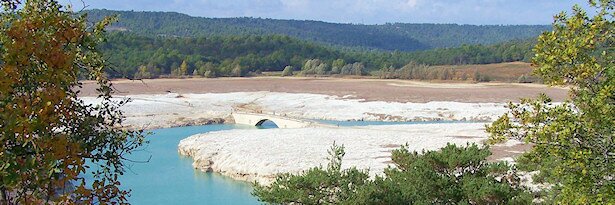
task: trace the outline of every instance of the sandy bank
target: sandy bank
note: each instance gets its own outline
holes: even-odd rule
[[[215,132],[192,136],[181,141],[178,148],[180,154],[192,157],[194,161],[193,166],[199,170],[217,172],[239,180],[254,181],[267,184],[279,173],[297,173],[321,165],[325,166],[327,162],[327,151],[334,142],[345,147],[346,155],[343,160],[343,167],[356,167],[367,170],[373,175],[382,173],[385,168],[391,165],[391,151],[398,148],[402,145],[407,144],[409,149],[417,151],[426,150],[435,150],[444,146],[448,143],[463,145],[467,143],[479,143],[487,138],[484,129],[484,123],[449,123],[447,124],[428,124],[327,128],[288,129],[248,130],[235,130]]]

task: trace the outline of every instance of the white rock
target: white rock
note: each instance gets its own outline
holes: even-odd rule
[[[484,131],[484,123],[449,123],[445,124],[426,124],[328,128],[282,129],[250,130],[234,130],[214,132],[192,136],[181,141],[179,145],[179,154],[193,157],[194,161],[193,166],[200,170],[217,172],[239,180],[252,181],[267,184],[273,180],[276,174],[283,173],[298,173],[313,167],[328,165],[327,152],[334,143],[345,146],[346,155],[343,160],[343,168],[354,167],[365,170],[369,169],[370,175],[381,174],[386,167],[391,165],[391,151],[402,145],[408,144],[408,149],[416,151],[427,150],[436,150],[450,143],[461,145],[468,143],[479,143],[487,137]]]
[[[120,97],[118,98],[131,98],[132,102],[121,108],[127,118],[126,123],[134,127],[147,129],[180,126],[190,124],[197,124],[204,119],[221,118],[227,118],[235,107],[249,107],[265,113],[274,113],[290,117],[310,119],[337,120],[343,121],[350,120],[393,121],[430,121],[434,120],[469,121],[490,121],[494,120],[506,111],[505,104],[501,103],[470,103],[448,102],[406,103],[376,101],[366,102],[362,100],[318,94],[305,94],[270,92],[238,92],[234,93],[183,94],[149,95],[135,95]],[[91,97],[81,98],[87,103],[98,103],[98,99]]]

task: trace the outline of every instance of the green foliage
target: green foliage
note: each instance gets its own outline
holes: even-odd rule
[[[204,77],[209,78],[213,78],[218,77],[218,70],[213,63],[209,62],[205,63],[202,61],[198,61],[195,63],[196,69],[195,67],[195,71],[197,75],[201,75]]]
[[[188,65],[186,61],[184,60],[179,67],[173,66],[172,65],[171,75],[177,77],[182,77],[187,75],[188,71]]]
[[[367,172],[351,168],[347,170],[341,170],[341,160],[344,154],[343,147],[333,146],[331,153],[331,162],[327,168],[313,168],[301,174],[281,174],[272,185],[268,186],[257,185],[253,194],[263,202],[277,204],[287,204],[291,203],[302,204],[527,204],[532,202],[532,196],[521,188],[517,177],[513,169],[504,163],[489,163],[484,160],[491,154],[487,148],[480,148],[476,145],[469,145],[465,147],[459,147],[450,144],[438,151],[427,151],[420,154],[416,152],[410,152],[404,147],[394,151],[392,157],[395,167],[385,170],[385,177],[377,177],[373,180],[368,178]]]
[[[282,76],[292,76],[294,75],[293,71],[294,73],[294,68],[291,66],[286,66],[283,71],[282,74]]]
[[[590,1],[598,13],[591,18],[579,7],[575,6],[570,17],[564,13],[557,15],[553,31],[545,33],[540,37],[535,49],[536,55],[533,62],[538,68],[534,71],[550,85],[571,85],[571,99],[561,104],[553,104],[548,97],[542,96],[535,100],[525,99],[519,104],[510,104],[510,112],[491,125],[487,130],[492,134],[491,141],[498,142],[511,138],[523,140],[535,144],[534,150],[524,157],[525,168],[541,171],[541,179],[554,185],[549,197],[557,203],[588,204],[615,204],[615,124],[615,82],[614,53],[615,33],[614,13],[615,1],[611,0]]]
[[[455,76],[455,71],[450,68],[436,68],[423,64],[419,64],[415,62],[411,61],[400,69],[396,69],[392,66],[383,68],[379,70],[378,75],[380,78],[387,79],[403,79],[426,80],[432,80],[436,79],[443,80],[453,80]]]
[[[301,75],[328,75],[327,71],[329,67],[329,65],[325,62],[319,59],[310,59],[305,62],[305,63],[301,68]]]
[[[105,78],[105,63],[101,55],[95,48],[104,39],[103,30],[113,19],[107,18],[93,25],[86,23],[86,17],[75,14],[62,8],[55,0],[30,0],[21,2],[14,1],[18,6],[3,3],[4,9],[0,16],[0,115],[0,204],[120,204],[127,203],[128,191],[121,189],[118,177],[124,173],[125,157],[144,143],[142,132],[119,129],[124,119],[119,108],[129,101],[111,100],[112,91],[110,82]],[[82,75],[98,83],[99,105],[87,104],[77,97],[80,84],[77,80]]]
[[[329,153],[331,155],[330,162],[327,168],[312,168],[303,175],[283,174],[279,175],[276,180],[270,187],[266,187],[255,184],[255,189],[253,194],[259,197],[261,201],[278,204],[296,203],[305,204],[337,204],[349,200],[353,198],[357,189],[358,188],[368,183],[368,174],[353,168],[346,170],[341,170],[341,164],[344,153],[343,147],[334,145],[331,149]]]
[[[142,12],[99,10],[89,10],[90,18],[96,20],[102,17],[112,15],[118,15],[121,19],[113,28],[120,31],[128,30],[142,36],[155,37],[159,36],[178,37],[196,37],[250,35],[282,35],[337,46],[394,51],[414,51],[438,48],[445,48],[458,47],[463,45],[494,44],[513,40],[534,38],[544,31],[549,30],[549,26],[486,26],[443,24],[409,24],[401,23],[378,25],[339,24],[314,21],[280,20],[255,18],[199,18],[177,13],[163,12]]]
[[[152,73],[149,71],[148,67],[141,65],[143,66],[139,66],[137,73],[135,73],[134,78],[139,79],[149,79],[153,77]]]
[[[392,66],[396,68],[401,68],[412,62],[428,65],[453,64],[473,64],[494,63],[523,60],[514,56],[530,55],[531,42],[515,42],[486,46],[465,46],[458,48],[441,49],[417,52],[396,52],[345,50],[283,36],[222,36],[187,38],[159,37],[143,37],[128,33],[110,33],[107,42],[99,47],[108,58],[115,71],[109,74],[113,77],[134,77],[141,65],[146,65],[153,78],[166,75],[179,76],[193,74],[204,75],[208,70],[216,76],[241,76],[258,70],[263,71],[281,71],[288,65],[301,69],[304,75],[328,75],[332,74],[355,75],[364,75],[384,67]],[[441,79],[443,74],[438,72],[434,77],[426,76],[421,78]],[[318,64],[306,66],[307,60],[318,60]],[[240,68],[233,73],[238,64]],[[185,70],[180,70],[185,63]]]

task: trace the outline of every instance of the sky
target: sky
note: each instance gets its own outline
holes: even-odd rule
[[[255,17],[281,19],[312,20],[340,23],[371,24],[396,23],[448,23],[486,25],[520,25],[551,24],[553,20],[553,15],[562,11],[569,11],[575,3],[587,8],[587,0],[59,0],[64,4],[72,3],[75,10],[79,10],[87,5],[86,9],[99,9],[149,11],[171,11],[183,13],[193,16],[208,17]]]

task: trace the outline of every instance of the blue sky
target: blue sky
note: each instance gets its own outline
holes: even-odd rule
[[[256,17],[282,19],[314,20],[330,22],[347,23],[379,24],[391,22],[416,23],[443,23],[478,24],[551,24],[553,15],[561,11],[569,11],[573,4],[587,5],[587,0],[60,0],[62,4],[72,3],[75,9],[82,9],[84,1],[88,9],[99,8],[118,10],[153,11],[172,11],[189,14],[193,16],[212,17]]]

